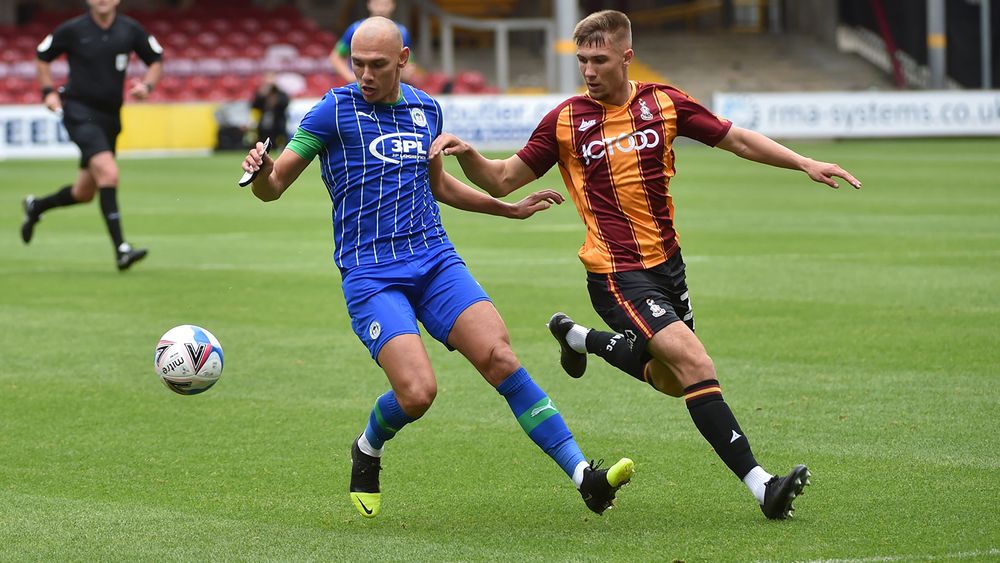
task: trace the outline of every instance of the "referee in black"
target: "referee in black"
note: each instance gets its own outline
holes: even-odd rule
[[[149,95],[162,74],[162,48],[153,36],[149,35],[137,21],[116,12],[120,0],[87,0],[88,12],[62,23],[38,45],[36,66],[42,99],[48,109],[59,114],[71,139],[81,150],[80,171],[75,181],[44,197],[27,196],[23,202],[24,214],[21,235],[25,244],[29,243],[42,214],[51,209],[88,202],[98,193],[101,208],[115,251],[117,269],[125,270],[146,256],[148,250],[132,248],[123,236],[117,200],[119,170],[115,159],[116,141],[121,129],[120,112],[123,101],[123,89],[130,55],[133,51],[149,66],[144,77],[130,85],[129,93],[140,101]],[[54,87],[50,67],[52,61],[64,53],[68,56],[69,75],[67,84],[57,91]]]

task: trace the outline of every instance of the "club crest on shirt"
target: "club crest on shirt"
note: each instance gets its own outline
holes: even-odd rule
[[[126,70],[128,63],[129,54],[118,54],[115,58],[115,66],[116,70],[120,72]]]
[[[421,108],[411,108],[410,111],[412,120],[416,126],[422,127],[426,127],[427,123],[426,117],[424,113]]]
[[[645,101],[641,97],[638,101],[640,108],[640,118],[644,120],[652,120],[653,116]]]

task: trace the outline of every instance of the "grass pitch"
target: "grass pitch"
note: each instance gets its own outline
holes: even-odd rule
[[[382,516],[370,522],[359,518],[348,500],[349,446],[387,382],[350,330],[332,254],[329,202],[314,164],[280,202],[263,204],[235,186],[241,154],[196,159],[122,160],[121,209],[128,240],[151,249],[149,259],[119,275],[96,203],[46,214],[29,248],[18,240],[21,197],[49,192],[73,178],[75,162],[1,162],[0,259],[0,560],[480,560],[893,561],[1000,558],[1000,421],[1000,338],[1000,140],[939,140],[800,144],[796,148],[819,159],[838,161],[865,182],[863,191],[827,189],[796,173],[747,163],[723,152],[692,145],[678,146],[678,174],[672,185],[700,336],[716,363],[725,394],[764,467],[783,473],[796,463],[808,463],[814,476],[791,521],[770,522],[698,434],[680,400],[664,397],[593,358],[586,376],[577,382],[560,373],[557,349],[544,325],[553,311],[564,310],[581,322],[597,325],[576,255],[583,229],[570,203],[522,222],[444,210],[450,237],[500,309],[522,362],[559,406],[586,455],[612,462],[627,454],[637,462],[637,475],[605,517],[591,515],[562,472],[523,435],[504,402],[461,357],[428,340],[440,382],[436,406],[386,447]],[[220,338],[227,363],[220,383],[203,396],[181,397],[166,390],[151,369],[154,345],[164,330],[182,323],[202,324]],[[554,171],[535,186],[563,188]]]

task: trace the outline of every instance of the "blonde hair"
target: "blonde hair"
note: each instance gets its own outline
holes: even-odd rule
[[[574,29],[573,38],[577,46],[602,46],[607,43],[624,42],[626,48],[631,48],[632,41],[631,32],[631,24],[627,15],[619,11],[611,10],[603,10],[589,15],[579,22]]]

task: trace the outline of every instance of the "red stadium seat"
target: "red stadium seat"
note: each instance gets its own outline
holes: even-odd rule
[[[175,23],[175,28],[191,36],[195,36],[203,31],[203,26],[200,20],[194,19],[181,19]]]
[[[239,28],[246,32],[250,34],[256,34],[261,28],[260,22],[253,18],[245,18],[238,21]]]
[[[196,43],[202,46],[209,52],[217,46],[220,41],[219,37],[216,33],[209,31],[203,31],[194,37]]]
[[[327,59],[332,48],[319,43],[308,43],[299,49],[300,54],[307,57]]]

